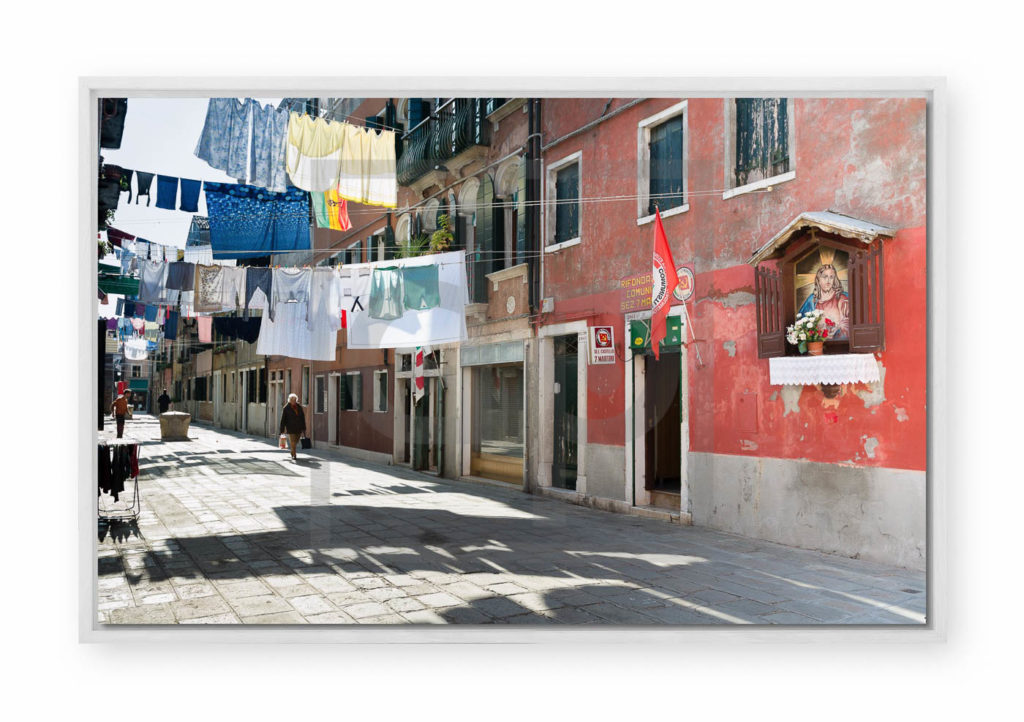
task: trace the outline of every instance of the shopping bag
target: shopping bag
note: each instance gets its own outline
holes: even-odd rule
[[[305,450],[312,448],[312,443],[310,438],[304,436],[300,438],[301,448]]]
[[[281,434],[279,438],[279,449],[288,449],[288,439],[286,434]]]

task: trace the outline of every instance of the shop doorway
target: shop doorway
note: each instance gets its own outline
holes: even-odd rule
[[[521,484],[523,479],[524,439],[523,409],[524,377],[522,364],[512,365],[478,366],[471,369],[472,424],[470,473],[476,476],[513,483]]]
[[[553,429],[552,486],[570,490],[576,490],[578,469],[578,358],[579,334],[554,337]]]
[[[406,449],[412,449],[412,469],[439,472],[441,465],[441,453],[443,422],[442,413],[443,409],[441,383],[438,377],[424,377],[424,394],[417,403],[413,389],[414,379],[409,379],[406,384],[406,395],[409,402],[407,418],[407,431],[411,421],[411,442],[407,433]]]
[[[644,488],[650,493],[651,505],[679,509],[682,477],[681,467],[682,461],[681,426],[682,421],[680,384],[681,376],[681,352],[662,350],[658,361],[651,355],[645,356],[644,391],[644,445],[645,449],[644,470]]]

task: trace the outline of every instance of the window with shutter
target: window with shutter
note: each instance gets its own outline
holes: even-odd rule
[[[527,195],[527,163],[523,158],[519,164],[518,171],[515,213],[516,213],[516,264],[527,262],[527,244],[526,221],[525,202]]]
[[[493,179],[486,173],[481,176],[481,182],[477,194],[476,223],[473,252],[466,260],[472,265],[468,276],[470,282],[470,297],[473,303],[486,303],[488,299],[486,274],[491,272],[491,264],[494,246],[494,192]]]
[[[650,170],[648,214],[654,214],[656,205],[663,211],[680,206],[684,203],[683,188],[683,117],[680,115],[652,128],[650,132]]]
[[[765,358],[785,355],[786,349],[785,329],[786,325],[782,288],[782,274],[778,271],[762,264],[755,267],[755,294],[758,358]]]
[[[579,164],[575,163],[559,170],[556,175],[556,202],[554,243],[559,243],[574,239],[579,237]]]
[[[785,173],[791,169],[789,154],[789,104],[786,98],[738,98],[734,100],[735,124],[735,134],[733,186],[741,186]]]

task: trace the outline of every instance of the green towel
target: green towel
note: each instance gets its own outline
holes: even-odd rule
[[[402,269],[404,289],[404,304],[407,309],[416,310],[424,310],[438,307],[440,303],[438,269],[437,265],[406,267]]]
[[[367,309],[370,317],[379,320],[393,320],[401,317],[405,310],[402,300],[402,274],[398,267],[375,268],[371,280],[369,305]]]

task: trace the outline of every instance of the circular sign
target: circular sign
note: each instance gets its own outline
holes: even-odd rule
[[[514,296],[508,296],[506,303],[506,310],[509,315],[514,312],[516,306],[516,302]]]
[[[673,294],[675,298],[681,301],[687,301],[692,297],[695,286],[695,279],[693,271],[689,268],[684,266],[677,269],[677,274],[679,281],[678,286],[674,289]]]

